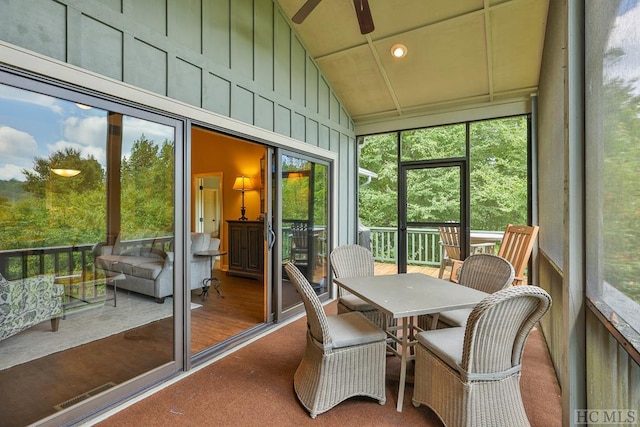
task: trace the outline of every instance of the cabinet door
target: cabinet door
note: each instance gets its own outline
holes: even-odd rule
[[[263,274],[263,251],[264,247],[263,236],[263,228],[262,224],[256,224],[246,226],[247,238],[247,270],[255,272],[261,275]]]
[[[240,225],[232,223],[229,223],[229,244],[228,248],[229,252],[229,270],[237,270],[239,271],[244,270],[244,261],[246,257],[243,253],[246,250],[245,247],[244,227]]]

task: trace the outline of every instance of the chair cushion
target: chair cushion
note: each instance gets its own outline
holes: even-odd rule
[[[371,311],[375,310],[375,308],[360,298],[355,295],[351,294],[347,294],[339,297],[339,302],[341,303],[349,309],[353,311]]]
[[[416,335],[416,339],[419,345],[423,346],[436,355],[453,369],[459,372],[461,371],[462,354],[465,330],[465,327],[455,327],[451,328],[439,329],[421,332]]]
[[[341,348],[386,340],[386,333],[384,332],[360,313],[356,311],[328,317],[329,334],[332,340],[333,348]]]
[[[446,311],[440,313],[439,320],[448,325],[456,327],[461,326],[465,326],[468,318],[472,310],[471,308],[465,308],[467,309],[462,309]]]

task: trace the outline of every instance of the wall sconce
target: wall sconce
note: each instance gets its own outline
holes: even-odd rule
[[[249,219],[245,216],[246,210],[244,203],[244,195],[245,191],[252,190],[253,186],[251,179],[244,176],[240,176],[236,178],[232,188],[234,190],[241,191],[242,198],[241,209],[241,216],[238,220],[246,220]]]

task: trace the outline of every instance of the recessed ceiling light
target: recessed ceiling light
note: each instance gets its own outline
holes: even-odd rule
[[[407,52],[407,48],[405,45],[401,44],[395,44],[391,49],[391,55],[396,58],[402,58],[406,56]]]

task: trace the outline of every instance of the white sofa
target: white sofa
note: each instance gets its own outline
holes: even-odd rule
[[[154,297],[158,303],[163,303],[165,297],[173,295],[174,291],[173,281],[174,277],[173,270],[174,252],[166,252],[153,247],[151,243],[146,246],[136,242],[117,242],[114,246],[99,244],[94,248],[96,268],[111,276],[123,274],[124,278],[117,281],[117,289],[124,289]],[[202,287],[204,279],[211,276],[208,257],[192,255],[196,252],[219,248],[220,240],[205,233],[191,233],[191,248],[188,258],[191,278],[190,289],[196,289]]]

